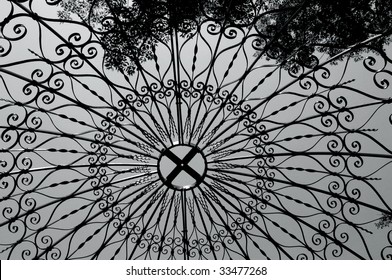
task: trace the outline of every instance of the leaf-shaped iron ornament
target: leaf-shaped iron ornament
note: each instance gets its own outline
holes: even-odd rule
[[[345,42],[341,40],[351,29],[341,30],[341,37],[328,21],[319,15],[333,9],[322,1],[180,1],[140,1],[95,1],[15,0],[0,3],[0,259],[391,259],[392,245],[391,216],[392,126],[390,82],[391,78],[390,17],[387,1],[359,1],[356,7],[341,5],[342,14],[352,12],[351,21],[367,18],[366,28]],[[325,25],[326,36],[315,32],[317,24]],[[342,17],[335,16],[334,27],[340,27]]]

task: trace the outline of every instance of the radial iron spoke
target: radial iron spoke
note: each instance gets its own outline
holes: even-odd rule
[[[249,0],[199,1],[65,1],[10,0],[0,5],[0,259],[165,259],[169,260],[212,259],[388,259],[392,248],[391,233],[392,202],[388,185],[392,166],[392,147],[388,141],[392,126],[391,113],[392,99],[388,96],[392,75],[390,12],[388,1],[382,0],[373,5],[353,3],[335,4],[306,0],[259,1]],[[333,29],[345,22],[348,11],[359,28],[353,36],[350,23],[337,32]],[[327,28],[317,31],[321,20]]]

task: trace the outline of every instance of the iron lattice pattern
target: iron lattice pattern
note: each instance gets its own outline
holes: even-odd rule
[[[80,19],[58,20],[52,1],[1,1],[0,73],[0,256],[4,259],[319,259],[391,259],[392,233],[388,225],[391,215],[392,190],[391,185],[391,94],[388,81],[391,77],[391,55],[374,48],[366,58],[356,62],[347,57],[335,65],[329,63],[358,47],[333,57],[316,53],[318,67],[286,67],[262,55],[263,49],[255,24],[225,26],[210,19],[202,21],[187,37],[172,33],[171,38],[156,45],[152,58],[137,66],[133,75],[106,69],[99,35]]]

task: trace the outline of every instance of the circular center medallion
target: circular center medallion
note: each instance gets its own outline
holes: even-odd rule
[[[158,168],[159,176],[166,186],[178,190],[188,190],[200,184],[204,178],[206,171],[206,160],[200,149],[196,147],[187,145],[177,145],[163,151],[159,160]]]

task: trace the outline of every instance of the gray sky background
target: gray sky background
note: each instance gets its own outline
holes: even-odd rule
[[[373,81],[390,80],[390,62],[384,67],[382,57],[370,54],[376,61],[374,74],[363,66],[366,61],[344,61],[335,66],[326,65],[331,75],[324,80],[322,70],[314,74],[319,85],[307,77],[301,81],[290,76],[271,61],[261,59],[233,94],[254,110],[258,116],[253,120],[253,128],[261,130],[264,124],[270,139],[259,137],[260,148],[273,149],[274,161],[269,163],[267,155],[257,159],[253,131],[247,131],[234,113],[218,104],[200,100],[197,87],[189,87],[194,97],[183,96],[181,108],[183,120],[189,118],[195,131],[206,115],[206,124],[212,124],[199,144],[203,149],[208,168],[204,183],[190,191],[178,192],[166,187],[159,178],[157,167],[161,149],[170,148],[178,139],[178,134],[171,130],[171,115],[176,125],[177,108],[174,93],[137,107],[136,113],[129,109],[124,111],[126,118],[116,118],[114,107],[118,107],[120,99],[127,96],[136,107],[142,94],[147,83],[161,82],[169,89],[173,75],[170,45],[157,47],[157,61],[143,63],[145,78],[139,73],[127,78],[102,66],[103,51],[98,45],[88,43],[85,48],[75,47],[87,54],[88,47],[96,47],[98,54],[78,69],[70,67],[81,62],[78,58],[61,61],[70,51],[66,46],[58,53],[55,48],[75,32],[81,35],[81,43],[90,40],[87,30],[71,24],[46,21],[62,38],[58,37],[46,27],[27,17],[13,19],[2,31],[4,37],[15,38],[15,26],[21,23],[28,32],[25,36],[12,42],[11,52],[0,60],[0,134],[12,124],[25,128],[33,128],[43,121],[37,133],[24,133],[21,141],[10,147],[16,138],[16,131],[6,132],[11,139],[8,143],[0,138],[0,160],[9,164],[0,166],[0,182],[4,187],[0,191],[0,214],[0,259],[39,256],[43,258],[138,258],[143,259],[170,258],[170,251],[174,250],[173,258],[181,258],[184,245],[182,237],[186,228],[192,258],[242,259],[245,255],[253,259],[272,258],[335,258],[334,250],[339,248],[332,240],[338,240],[355,254],[346,249],[337,258],[348,259],[359,257],[381,259],[384,248],[391,249],[389,228],[377,229],[374,224],[382,213],[362,204],[359,211],[352,203],[331,197],[331,191],[386,211],[392,204],[391,173],[391,105],[359,106],[390,98],[390,88],[380,90]],[[249,65],[256,59],[250,38],[239,50],[237,58],[232,60],[242,38],[240,32],[235,39],[223,38],[217,47],[218,36],[206,33],[205,26],[200,36],[187,41],[181,39],[181,80],[199,82],[230,92]],[[349,114],[339,113],[340,124],[330,117],[331,126],[322,125],[317,106],[323,104],[319,111],[333,111],[325,101],[340,107],[341,96],[345,98],[349,107],[361,106],[351,111],[355,119],[343,120]],[[14,104],[34,98],[36,87],[29,96],[23,89],[31,77],[49,88],[57,88],[63,80],[64,85],[55,95],[44,93],[34,102],[23,108]],[[56,8],[35,0],[31,6],[41,17],[56,18]],[[378,155],[365,157],[362,166],[356,167],[356,159],[343,154],[357,150],[356,141],[361,144],[361,153]],[[109,133],[114,133],[113,139],[106,138],[109,148],[94,146],[93,140]],[[0,0],[0,22],[10,9],[9,1]],[[113,122],[121,123],[121,129],[101,122],[108,113]],[[94,159],[105,166],[100,169],[88,169]],[[209,64],[216,47],[219,54],[214,65]],[[55,62],[51,67],[40,60],[39,55]],[[9,227],[8,218],[18,217],[14,228]],[[143,130],[155,135],[158,139],[150,141]],[[53,255],[45,253],[50,243],[54,244]],[[92,110],[81,108],[74,100],[89,105]],[[161,136],[158,127],[163,128],[172,138]],[[184,136],[187,143],[195,145],[198,140]],[[69,79],[63,72],[64,68],[77,78]],[[211,139],[208,135],[216,138],[207,148],[202,145]],[[330,236],[326,239],[319,234],[320,228]],[[335,84],[345,84],[344,88],[330,89]],[[328,147],[342,156],[332,157]],[[271,95],[275,95],[264,105],[258,105]],[[71,169],[55,169],[64,165],[72,165]],[[300,87],[306,82],[310,82],[308,90]],[[0,38],[0,44],[7,46],[7,40]],[[64,136],[64,132],[78,136],[73,138]],[[164,245],[163,254],[157,252],[160,245]],[[36,209],[33,214],[23,215],[30,209]],[[101,244],[106,248],[94,255]],[[44,96],[54,101],[46,105]],[[38,107],[46,111],[31,113]],[[305,245],[317,252],[312,255]],[[28,137],[37,137],[31,144]],[[356,230],[347,221],[357,224]],[[112,84],[101,78],[102,73]],[[191,71],[195,57],[195,72]],[[270,186],[267,177],[275,182]],[[195,44],[199,51],[194,56]],[[328,59],[320,54],[321,61]],[[163,234],[166,242],[159,240]],[[23,242],[15,244],[22,236]],[[168,93],[163,87],[159,92]],[[93,191],[95,184],[101,187]],[[261,199],[269,201],[266,206]],[[20,172],[28,167],[29,172]]]

